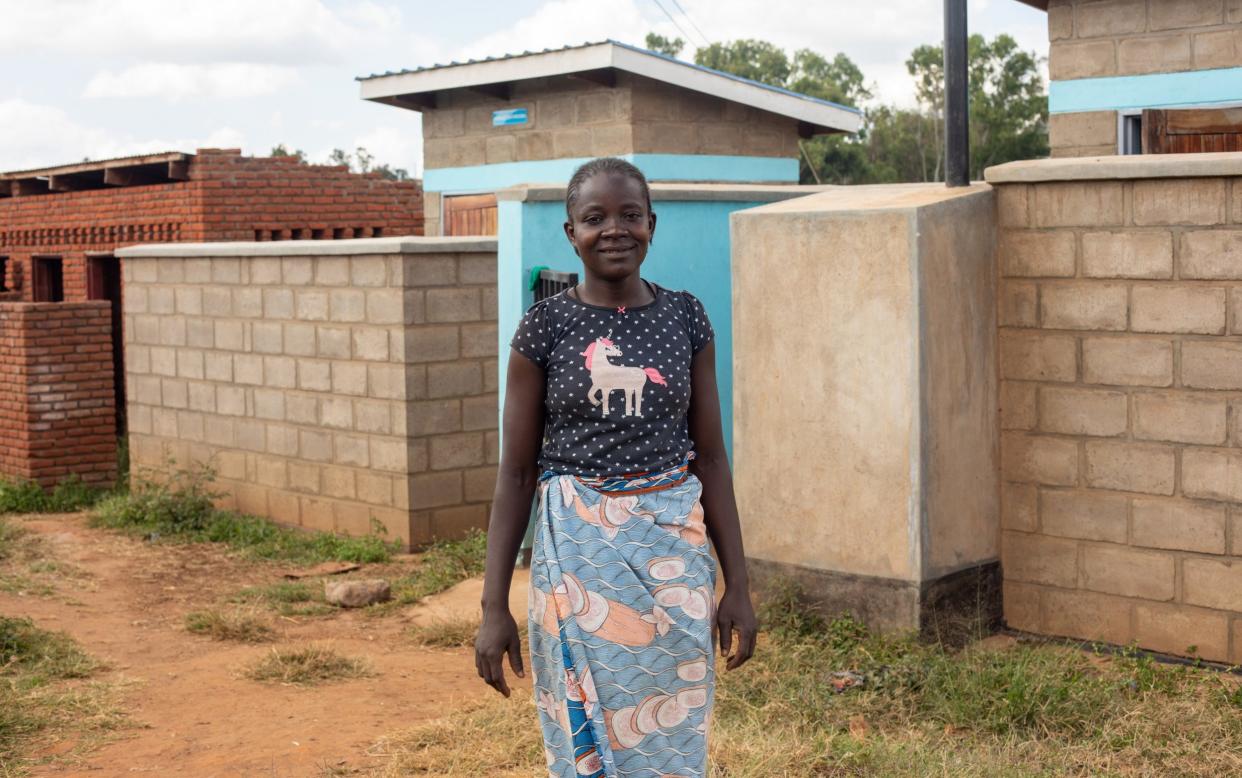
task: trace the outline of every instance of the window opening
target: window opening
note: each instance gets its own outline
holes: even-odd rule
[[[60,257],[35,257],[34,262],[34,298],[36,302],[64,302],[63,264]]]

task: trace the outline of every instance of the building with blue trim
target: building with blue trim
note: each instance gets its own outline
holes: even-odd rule
[[[360,78],[362,98],[420,112],[423,119],[426,235],[459,234],[496,220],[472,218],[470,212],[496,206],[482,196],[517,184],[566,182],[575,167],[595,156],[620,156],[637,164],[652,181],[755,183],[798,183],[800,140],[824,133],[855,132],[861,125],[861,111],[711,69],[611,40],[558,49],[386,73]]]
[[[723,408],[732,407],[732,300],[729,217],[735,211],[820,190],[798,185],[800,140],[819,134],[857,131],[863,118],[857,110],[612,41],[574,47],[389,73],[360,79],[362,98],[420,112],[423,116],[425,225],[427,235],[497,234],[498,241],[498,348],[501,376],[508,361],[508,339],[534,296],[528,280],[537,268],[575,272],[581,267],[563,233],[564,187],[576,167],[596,156],[619,156],[636,164],[649,179],[660,224],[643,269],[643,276],[668,288],[692,290],[703,302],[717,332],[717,370]],[[731,419],[725,414],[726,444],[731,444]]]
[[[1173,134],[1235,136],[1242,132],[1242,1],[1226,0],[1020,0],[1048,12],[1050,142],[1053,156],[1089,156],[1144,153],[1143,134],[1152,130],[1153,116],[1143,117],[1144,110],[1211,110],[1213,114],[1192,116]],[[1212,151],[1237,150],[1223,137],[1198,139],[1193,145],[1175,143],[1157,151]],[[1197,132],[1209,123],[1217,132]]]

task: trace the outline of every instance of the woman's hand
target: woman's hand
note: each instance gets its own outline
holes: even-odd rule
[[[738,633],[737,650],[728,660],[725,671],[736,669],[753,656],[758,628],[757,621],[747,589],[727,589],[719,603],[716,615],[716,625],[721,655],[728,656],[732,645],[732,634],[735,629]]]
[[[485,615],[475,640],[476,666],[479,675],[487,683],[506,697],[510,697],[510,690],[506,682],[503,670],[503,658],[507,652],[512,670],[520,678],[524,678],[519,632],[515,620],[506,609],[503,613]]]

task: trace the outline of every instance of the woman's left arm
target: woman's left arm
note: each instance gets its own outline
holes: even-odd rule
[[[715,343],[713,339],[695,355],[692,363],[689,432],[695,448],[695,456],[689,468],[703,483],[702,500],[707,528],[721,565],[726,587],[716,613],[716,625],[722,657],[729,655],[734,630],[738,632],[737,650],[728,660],[726,670],[736,669],[753,655],[757,632],[757,620],[750,600],[749,585],[732,477],[723,438],[720,403],[715,370]]]

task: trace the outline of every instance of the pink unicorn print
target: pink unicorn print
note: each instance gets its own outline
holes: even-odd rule
[[[622,350],[613,343],[610,330],[608,336],[597,338],[581,355],[585,357],[585,365],[591,376],[591,385],[587,392],[588,400],[595,406],[602,406],[602,415],[606,417],[609,413],[609,395],[616,390],[624,391],[625,409],[623,415],[642,417],[642,392],[648,379],[661,386],[668,386],[666,381],[656,368],[615,365],[609,362],[608,357],[622,357]]]

